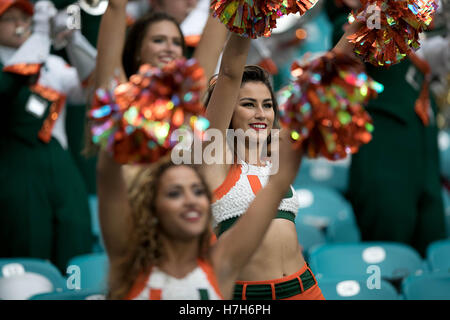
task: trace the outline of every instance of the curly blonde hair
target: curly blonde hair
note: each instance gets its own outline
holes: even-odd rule
[[[110,273],[108,299],[122,299],[126,298],[139,276],[145,274],[154,266],[159,264],[164,255],[160,238],[161,226],[157,223],[155,205],[158,187],[164,173],[169,169],[177,165],[166,159],[156,164],[141,167],[134,172],[134,178],[130,179],[128,186],[128,194],[131,211],[132,225],[127,253],[122,258],[117,265],[115,270]],[[208,259],[208,251],[212,234],[211,221],[212,217],[210,208],[208,226],[199,239],[200,243],[199,258],[204,259]],[[212,195],[203,177],[194,166],[185,165],[194,170],[200,179],[206,191],[206,194],[211,204],[212,199]]]

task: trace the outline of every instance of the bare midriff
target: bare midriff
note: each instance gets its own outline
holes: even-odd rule
[[[241,272],[237,281],[262,281],[282,278],[295,273],[303,267],[305,263],[298,240],[295,224],[288,220],[284,219],[274,219],[271,223],[269,228],[262,242],[250,260]]]

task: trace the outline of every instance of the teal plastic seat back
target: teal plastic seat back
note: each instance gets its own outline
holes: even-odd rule
[[[361,242],[363,243],[327,244],[313,248],[309,254],[309,263],[317,278],[368,277],[378,271],[381,279],[392,281],[400,281],[410,275],[422,272],[424,271],[423,262],[419,254],[412,248],[403,244],[391,242]]]
[[[0,258],[0,299],[7,300],[21,300],[28,299],[33,295],[46,292],[61,291],[65,290],[66,282],[58,269],[51,263],[45,260],[33,258]]]
[[[442,272],[437,273],[425,273],[421,275],[417,276],[411,276],[404,280],[402,284],[402,292],[404,299],[409,300],[450,300],[450,273]]]
[[[90,195],[89,198],[89,203],[91,215],[91,217],[92,233],[95,239],[95,242],[93,248],[93,252],[104,252],[104,246],[101,231],[99,219],[98,202],[98,197],[95,195]]]
[[[33,258],[0,258],[0,277],[10,276],[14,274],[20,274],[22,271],[27,272],[36,273],[43,276],[49,280],[53,285],[55,290],[64,290],[66,282],[63,276],[59,270],[49,261],[41,259]]]
[[[80,282],[80,289],[87,290],[94,290],[98,292],[102,292],[106,291],[107,287],[107,283],[109,263],[106,253],[95,253],[93,254],[83,255],[72,258],[69,262],[68,267],[74,270],[74,274],[79,270]]]
[[[399,300],[400,297],[395,288],[387,281],[381,280],[377,283],[367,283],[367,278],[355,277],[349,277],[345,278],[327,279],[318,280],[319,286],[326,300]]]
[[[316,227],[298,222],[296,224],[296,228],[298,240],[303,249],[303,254],[306,256],[310,249],[318,245],[324,244],[326,241],[324,234],[318,229]]]
[[[443,240],[437,241],[429,245],[427,249],[426,255],[428,264],[432,272],[448,272],[450,275],[450,239]]]
[[[354,220],[345,220],[337,219],[332,221],[328,227],[326,233],[327,241],[333,243],[354,242],[358,242],[361,240],[361,236],[360,231],[358,226]]]
[[[340,194],[335,190],[321,186],[316,185],[298,189],[296,189],[297,195],[299,199],[300,207],[296,219],[296,223],[300,223],[313,226],[321,230],[326,237],[327,242],[356,242],[360,241],[360,234],[351,204]]]
[[[105,292],[100,292],[96,290],[69,290],[71,291],[49,293],[36,295],[30,298],[30,300],[105,300],[106,296]]]
[[[350,163],[350,157],[346,158],[347,159],[332,162],[324,158],[313,159],[305,158],[302,162],[302,164],[293,185],[296,188],[302,188],[317,185],[327,187],[342,193],[346,192],[348,186],[348,182]]]

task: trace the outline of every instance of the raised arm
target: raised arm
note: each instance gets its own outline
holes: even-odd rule
[[[194,53],[194,58],[199,62],[201,66],[204,70],[206,80],[208,80],[214,75],[220,55],[221,54],[225,44],[228,32],[225,26],[217,19],[210,15],[205,26],[199,43]]]
[[[234,33],[232,33],[226,45],[224,50],[219,73],[215,88],[207,107],[206,115],[210,122],[210,128],[220,129],[224,137],[229,126],[239,94],[239,89],[241,85],[242,77],[250,45],[250,39],[241,37]]]
[[[97,191],[99,207],[99,218],[104,244],[109,257],[112,262],[121,257],[125,253],[129,235],[131,230],[131,215],[126,185],[122,170],[122,166],[116,163],[106,151],[100,151],[97,164]]]
[[[349,55],[356,56],[354,52],[354,44],[353,44],[346,38],[349,36],[353,34],[359,30],[363,24],[362,22],[356,21],[354,23],[345,25],[344,28],[345,28],[345,32],[344,33],[335,46],[331,51],[333,51],[345,53]]]
[[[100,151],[97,164],[97,191],[99,202],[99,216],[102,235],[106,249],[112,263],[114,263],[115,259],[121,257],[125,251],[131,224],[130,211],[126,186],[123,176],[122,168],[106,151]],[[126,78],[123,71],[121,58],[125,38],[126,26],[126,0],[110,0],[107,9],[102,18],[99,33],[97,48],[98,53],[95,74],[95,88],[109,88],[111,81],[115,78],[123,82]]]
[[[110,0],[106,11],[102,17],[97,44],[97,56],[95,78],[95,87],[97,88],[101,87],[108,88],[112,79],[117,77],[120,82],[126,79],[121,60],[124,44],[126,32],[126,8],[127,0]]]
[[[280,135],[280,141],[279,154],[280,164],[278,172],[271,176],[266,186],[257,193],[256,197],[244,215],[237,221],[235,225],[221,236],[213,249],[212,256],[213,263],[216,268],[219,280],[223,284],[225,290],[230,290],[228,283],[233,279],[235,280],[238,274],[248,261],[261,243],[266,232],[272,220],[275,216],[279,205],[283,197],[288,190],[297,173],[302,157],[302,150],[293,150],[291,139],[287,131],[283,131]]]

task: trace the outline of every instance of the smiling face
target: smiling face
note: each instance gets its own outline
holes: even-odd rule
[[[12,6],[0,16],[0,45],[1,45],[13,48],[18,48],[27,40],[31,33],[31,16],[27,13],[17,7]]]
[[[157,193],[155,204],[156,215],[158,218],[163,231],[170,237],[185,240],[191,240],[194,238],[199,238],[202,234],[207,229],[210,218],[210,201],[207,195],[206,187],[198,175],[193,169],[186,166],[175,166],[166,170],[161,177]]]
[[[183,56],[183,40],[178,28],[173,22],[165,20],[157,22],[150,24],[141,45],[139,56],[141,65],[147,63],[156,67],[162,67],[168,63]]]
[[[273,127],[275,116],[274,107],[271,93],[268,87],[262,82],[251,82],[246,82],[241,88],[239,94],[238,103],[235,109],[231,123],[231,125],[234,130],[241,129],[249,133],[250,139],[257,139],[264,142],[267,138]]]

